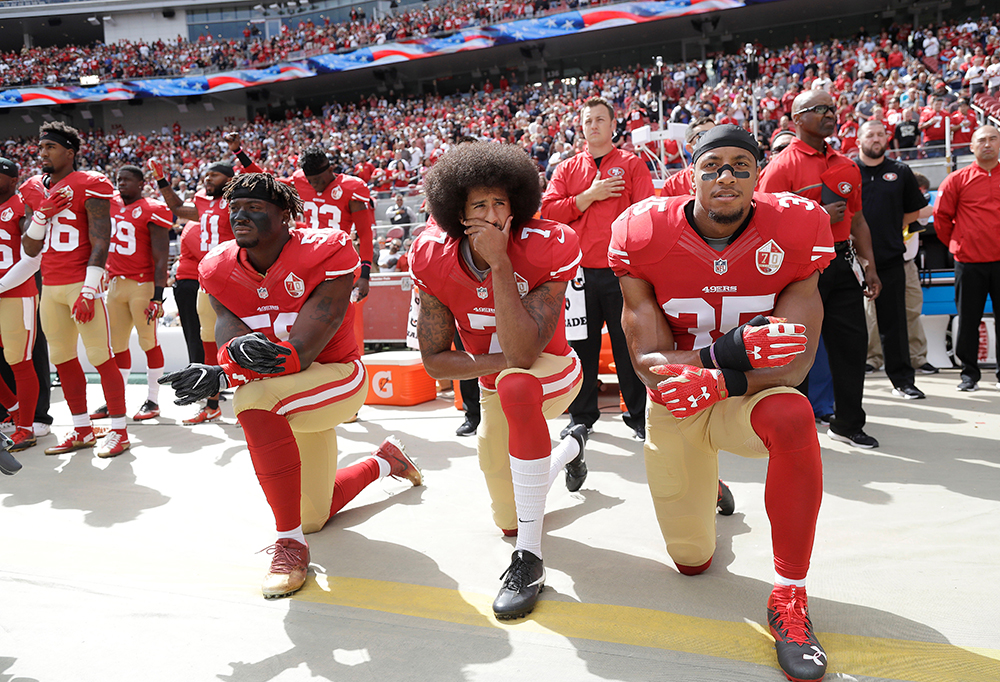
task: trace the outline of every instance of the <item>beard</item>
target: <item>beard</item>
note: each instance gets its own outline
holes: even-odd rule
[[[51,163],[46,161],[42,164],[41,169],[44,174],[52,174],[54,171],[54,167]]]
[[[726,213],[718,211],[708,210],[708,218],[716,223],[727,225],[742,222],[746,213],[745,209],[741,208],[730,213]]]
[[[879,158],[884,155],[886,151],[886,147],[881,145],[862,145],[860,148],[862,153],[869,158]]]

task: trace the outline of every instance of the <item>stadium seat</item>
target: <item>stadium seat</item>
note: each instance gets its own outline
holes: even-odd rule
[[[404,236],[404,232],[403,228],[399,226],[396,226],[389,229],[387,233],[387,239],[402,239]]]

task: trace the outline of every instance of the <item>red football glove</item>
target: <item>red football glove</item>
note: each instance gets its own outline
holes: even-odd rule
[[[70,206],[71,200],[67,192],[63,188],[52,193],[42,201],[35,213],[41,215],[41,220],[48,224],[51,218]]]
[[[803,353],[806,347],[805,325],[789,323],[783,318],[768,317],[769,324],[761,326],[745,326],[743,330],[743,340],[746,356],[753,368],[764,368],[779,367],[789,364],[793,360],[795,355]]]
[[[690,416],[730,396],[721,370],[697,368],[689,365],[670,364],[650,367],[653,373],[669,377],[656,385],[661,397],[673,416],[680,419]]]
[[[148,161],[148,166],[153,175],[153,180],[158,181],[164,179],[165,175],[162,164],[155,158],[151,157]]]
[[[144,310],[147,324],[153,324],[155,321],[164,316],[163,302],[155,299],[151,299],[145,311]]]
[[[95,312],[95,305],[94,301],[98,293],[96,289],[85,285],[82,289],[80,294],[73,306],[71,316],[74,321],[81,324],[89,322],[94,318]]]

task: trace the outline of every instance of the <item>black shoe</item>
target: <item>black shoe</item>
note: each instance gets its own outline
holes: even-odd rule
[[[638,426],[633,429],[634,433],[634,437],[636,440],[644,442],[646,437],[646,432],[644,426]]]
[[[110,417],[107,405],[102,405],[95,410],[89,414],[90,419],[104,419]]]
[[[588,431],[586,426],[581,424],[573,426],[568,436],[576,440],[579,446],[579,452],[577,456],[565,465],[565,476],[566,486],[569,492],[576,492],[581,488],[587,477],[588,473],[588,469],[585,460],[585,446],[587,441]]]
[[[866,363],[865,366],[865,374],[868,375],[874,374],[877,370],[873,365]]]
[[[939,369],[929,363],[925,363],[915,370],[921,374],[935,374],[939,373]]]
[[[835,433],[831,428],[826,432],[830,438],[834,440],[854,445],[861,448],[868,449],[876,448],[880,445],[875,438],[868,435],[862,430],[850,436],[847,436]]]
[[[926,395],[919,389],[912,385],[905,386],[901,386],[893,389],[892,394],[897,397],[901,397],[912,400],[917,399],[925,399]]]
[[[805,588],[790,586],[775,586],[768,602],[767,614],[770,630],[775,640],[775,647],[779,665],[788,679],[803,682],[822,679],[827,669],[827,655],[815,636],[808,612],[808,606]]]
[[[972,379],[963,378],[960,384],[957,386],[957,390],[963,392],[972,392],[978,390],[978,382],[970,380]]]
[[[832,413],[828,414],[819,415],[816,419],[820,425],[825,427],[829,427],[830,423],[834,416]]]
[[[719,479],[718,486],[717,509],[719,514],[726,516],[732,515],[735,510],[735,501],[732,493],[729,487]]]
[[[577,424],[571,421],[560,433],[560,440],[567,438],[571,432]],[[588,436],[593,432],[593,426],[586,426],[586,432]]]
[[[22,464],[12,455],[5,449],[0,448],[0,473],[10,476],[15,474],[22,468]]]
[[[467,417],[461,426],[456,431],[456,436],[471,436],[477,434],[478,424],[473,424]]]
[[[543,590],[545,574],[542,560],[526,550],[516,550],[512,555],[511,564],[501,577],[503,585],[493,604],[493,610],[497,620],[513,620],[523,617],[532,612],[539,594]]]

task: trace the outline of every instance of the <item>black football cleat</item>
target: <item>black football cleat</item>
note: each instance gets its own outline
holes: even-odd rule
[[[503,584],[493,604],[493,610],[497,620],[512,620],[521,618],[531,613],[544,586],[545,573],[542,559],[525,550],[516,550],[512,555],[512,560],[510,565],[501,577]]]
[[[735,501],[732,493],[729,487],[719,479],[718,484],[717,511],[720,515],[729,516],[733,514],[735,510]]]
[[[565,465],[565,476],[566,486],[569,492],[576,492],[581,488],[586,479],[588,474],[588,470],[585,458],[585,448],[589,431],[587,427],[582,424],[578,424],[571,429],[568,436],[576,440],[579,446],[579,452],[577,456]]]
[[[827,667],[827,656],[814,634],[808,612],[807,596],[804,587],[788,586],[775,586],[769,599],[767,611],[770,630],[775,640],[775,647],[779,665],[788,679],[797,682],[816,682],[824,677]]]

